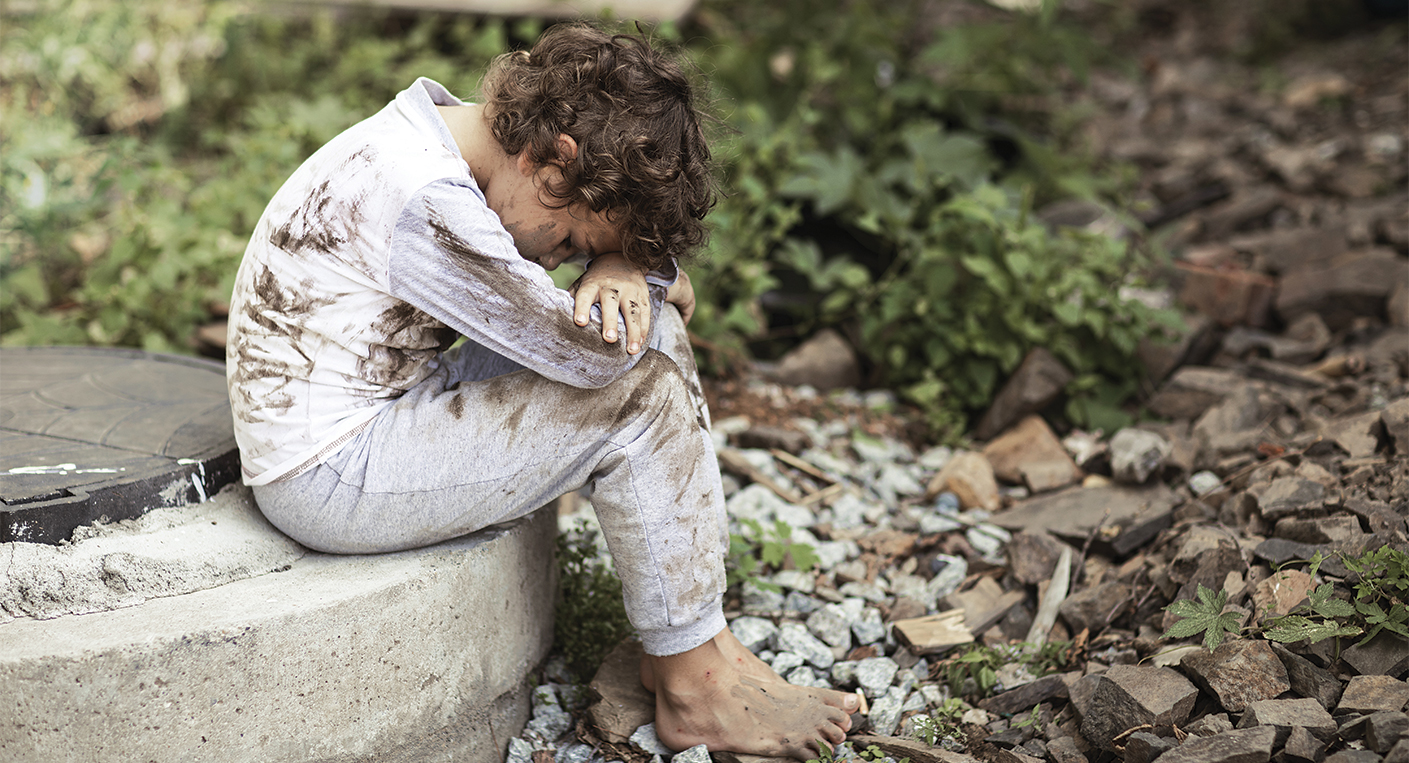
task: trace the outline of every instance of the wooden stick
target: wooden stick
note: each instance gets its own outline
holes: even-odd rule
[[[827,487],[807,495],[797,502],[802,505],[809,505],[827,500],[839,494],[846,492],[847,486],[841,483],[836,483]]]
[[[787,452],[780,449],[772,449],[771,453],[777,459],[812,476],[829,484],[836,484],[838,480],[810,463]]]
[[[734,449],[728,448],[718,451],[718,460],[722,467],[764,486],[789,503],[798,504],[802,501],[802,497],[795,492],[778,485],[774,480],[752,465],[744,456]]]
[[[1049,632],[1054,625],[1058,610],[1068,593],[1071,577],[1072,552],[1070,547],[1063,547],[1047,590],[1025,640],[1039,648],[1045,641]]]

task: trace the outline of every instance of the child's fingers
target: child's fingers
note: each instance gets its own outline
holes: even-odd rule
[[[594,285],[580,281],[574,285],[574,322],[579,326],[587,326],[590,319],[590,312],[592,305],[596,303],[599,289]]]
[[[622,305],[622,310],[626,318],[627,345],[629,354],[634,354],[640,351],[643,337],[648,335],[650,312],[649,304],[643,305],[640,301],[628,297]]]
[[[617,289],[608,288],[602,290],[599,294],[599,301],[601,306],[602,322],[602,335],[605,342],[613,343],[617,340],[620,304],[620,295]]]

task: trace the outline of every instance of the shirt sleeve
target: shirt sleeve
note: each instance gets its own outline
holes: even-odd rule
[[[573,320],[574,298],[558,287],[539,265],[524,260],[472,180],[444,179],[429,184],[414,195],[402,211],[393,234],[388,260],[389,293],[438,319],[480,345],[546,377],[580,388],[598,388],[611,383],[635,365],[643,353],[627,354],[624,337],[611,344],[601,338],[600,306],[594,305],[589,326],[577,326]],[[668,285],[678,276],[673,266],[666,271],[655,271],[647,276],[653,318],[659,315]]]

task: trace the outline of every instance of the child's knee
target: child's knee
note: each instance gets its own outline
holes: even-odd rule
[[[648,349],[633,369],[623,376],[619,383],[624,385],[624,402],[618,412],[623,417],[658,411],[665,416],[678,416],[693,420],[696,416],[688,384],[676,362],[664,353],[654,349]]]

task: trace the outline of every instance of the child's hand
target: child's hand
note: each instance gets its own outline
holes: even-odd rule
[[[677,281],[668,288],[666,296],[666,302],[676,305],[685,324],[689,324],[696,306],[695,296],[691,282],[684,270],[679,270]]]
[[[624,314],[626,319],[626,339],[628,353],[635,354],[641,350],[643,338],[648,335],[651,317],[651,310],[645,275],[632,266],[620,252],[598,255],[589,263],[586,271],[571,288],[575,298],[574,319],[578,326],[588,326],[591,306],[595,303],[601,303],[603,338],[607,343],[615,343],[618,335],[618,314]]]

